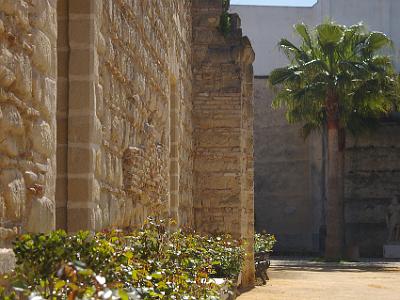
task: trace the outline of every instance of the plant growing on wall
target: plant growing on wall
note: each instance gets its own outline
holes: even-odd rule
[[[227,36],[231,31],[232,27],[231,16],[228,11],[230,4],[230,0],[223,0],[223,8],[224,10],[220,18],[219,30],[223,33],[224,36]]]
[[[344,154],[346,133],[359,134],[376,126],[380,118],[395,108],[399,104],[398,90],[398,77],[394,70],[390,57],[384,54],[384,49],[392,45],[392,41],[382,32],[368,32],[362,24],[355,25],[348,27],[331,22],[325,22],[311,30],[303,24],[294,25],[295,31],[301,41],[298,46],[283,38],[278,45],[290,62],[287,66],[273,70],[269,78],[270,85],[282,87],[273,102],[274,107],[285,107],[287,120],[291,123],[300,122],[303,126],[303,133],[306,138],[312,131],[326,130],[327,138],[326,199],[327,197],[326,218],[327,232],[325,254],[326,258],[335,260],[341,257],[344,245]]]

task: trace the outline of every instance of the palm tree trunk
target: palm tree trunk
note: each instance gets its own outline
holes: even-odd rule
[[[339,125],[338,110],[338,98],[330,93],[327,100],[328,129],[327,166],[327,186],[326,193],[327,197],[326,210],[326,220],[327,232],[325,250],[325,258],[328,260],[337,260],[341,258],[343,252],[344,240],[344,182],[344,130],[341,129]]]

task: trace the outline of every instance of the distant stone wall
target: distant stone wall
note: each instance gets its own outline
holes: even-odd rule
[[[56,92],[57,58],[56,52],[57,34],[56,0],[2,0],[0,4],[0,248],[10,246],[10,242],[16,234],[27,231],[36,232],[44,232],[55,228],[55,177],[56,163],[55,159],[56,149]]]
[[[275,251],[282,253],[309,254],[323,253],[325,238],[325,206],[323,192],[322,138],[318,133],[304,141],[300,134],[300,126],[288,124],[282,110],[275,111],[270,107],[274,94],[267,85],[266,78],[255,78],[255,119],[254,124],[255,148],[255,227],[257,231],[266,231],[274,233],[279,241]],[[383,123],[376,133],[355,138],[348,134],[346,145],[345,203],[346,241],[347,246],[359,246],[361,257],[382,256],[382,246],[386,241],[388,232],[385,219],[387,208],[393,196],[400,193],[400,126],[398,121],[388,121]]]
[[[400,122],[384,122],[377,132],[357,138],[348,137],[346,153],[345,209],[346,231],[346,242],[351,245],[359,245],[361,256],[382,256],[382,246],[387,240],[388,232],[385,219],[388,207],[393,196],[400,195]]]
[[[232,31],[225,36],[219,30],[219,20],[223,10],[221,1],[207,1],[195,0],[193,4],[193,34],[194,38],[193,53],[193,102],[194,106],[193,113],[195,153],[194,157],[194,175],[195,181],[193,198],[195,214],[195,227],[201,232],[224,232],[231,233],[234,237],[244,239],[248,244],[248,254],[245,269],[243,273],[242,282],[244,286],[253,285],[254,266],[252,253],[254,216],[253,203],[253,90],[252,84],[253,80],[252,62],[254,58],[254,53],[247,39],[242,37],[240,26],[240,20],[236,15],[232,17]]]
[[[301,135],[301,126],[288,123],[285,117],[284,110],[274,110],[271,105],[275,94],[269,86],[266,77],[254,78],[255,92],[255,113],[254,126],[255,148],[255,227],[258,232],[266,231],[275,234],[279,242],[275,250],[282,253],[318,253],[321,245],[319,234],[322,218],[321,182],[322,154],[322,139],[319,135],[311,136],[305,140]]]
[[[192,174],[191,154],[192,150],[191,126],[191,10],[190,1],[183,0],[165,1],[122,1],[72,1],[69,5],[70,68],[69,77],[68,198],[68,229],[73,230],[84,228],[99,230],[106,227],[127,227],[140,225],[149,214],[176,218],[181,225],[190,225],[192,218],[191,200]]]

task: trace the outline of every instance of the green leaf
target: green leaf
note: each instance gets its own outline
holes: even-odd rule
[[[309,48],[312,48],[312,40],[307,27],[304,23],[300,23],[294,25],[295,30],[301,37],[305,42]]]
[[[298,74],[295,73],[295,69],[285,67],[287,68],[278,68],[272,71],[269,77],[269,82],[273,85],[281,84],[282,83],[298,75]]]
[[[63,280],[57,280],[55,284],[55,289],[58,290],[62,288],[66,285],[66,282]]]
[[[391,40],[388,36],[381,32],[377,32],[375,31],[370,33],[366,41],[367,48],[371,51],[376,51],[381,49],[384,47],[392,46],[393,44]]]
[[[337,46],[339,42],[340,42],[344,35],[344,32],[342,27],[336,24],[332,23],[324,23],[316,27],[317,38],[322,48],[331,48]]]
[[[121,299],[122,300],[129,300],[129,297],[126,291],[122,289],[119,289],[118,291],[118,295]]]

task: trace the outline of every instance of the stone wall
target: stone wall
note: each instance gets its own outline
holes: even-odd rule
[[[25,231],[40,232],[51,230],[55,228],[55,177],[56,163],[55,159],[56,149],[56,92],[57,58],[56,52],[57,34],[56,0],[1,0],[0,5],[0,247],[8,247],[14,235]]]
[[[232,16],[232,31],[225,36],[218,29],[220,17],[223,11],[222,1],[207,1],[195,0],[193,4],[193,35],[194,39],[193,52],[193,104],[194,142],[195,146],[194,163],[194,175],[195,181],[193,198],[195,214],[195,227],[199,230],[205,232],[227,232],[238,238],[243,238],[249,245],[246,267],[242,279],[243,286],[251,285],[253,281],[254,267],[252,254],[253,224],[253,136],[252,131],[253,111],[252,62],[254,58],[254,53],[247,39],[242,37],[240,26],[240,20],[237,15]]]
[[[218,29],[223,0],[183,0],[137,1],[129,0],[0,0],[0,247],[7,246],[15,234],[24,231],[46,231],[57,228],[73,232],[83,229],[96,231],[106,228],[125,228],[140,226],[148,215],[174,218],[179,226],[196,228],[203,232],[227,232],[246,241],[248,253],[242,285],[252,285],[254,278],[253,245],[253,89],[252,82],[254,53],[247,38],[242,37],[239,17],[232,16],[232,32],[224,36]],[[0,254],[0,270],[3,263],[5,256]]]
[[[255,227],[257,231],[266,230],[275,234],[279,242],[275,250],[281,253],[293,253],[298,254],[323,253],[325,233],[323,180],[322,149],[321,135],[310,136],[305,142],[300,135],[300,126],[288,124],[282,111],[275,111],[270,107],[274,94],[267,85],[266,78],[255,78],[255,119],[254,124],[255,146]],[[359,246],[361,257],[382,256],[382,247],[388,235],[385,221],[386,211],[392,197],[400,193],[399,150],[399,122],[393,119],[382,123],[378,131],[372,134],[354,138],[349,135],[346,144],[345,216],[346,244],[350,246]]]
[[[141,224],[146,216],[155,214],[177,219],[180,225],[191,225],[192,215],[191,191],[192,183],[192,171],[191,154],[192,150],[191,97],[191,10],[190,1],[182,0],[153,2],[149,1],[92,1],[69,1],[69,23],[70,51],[69,74],[68,179],[68,229],[72,231],[83,228],[98,230],[107,227],[128,227]]]
[[[386,219],[387,208],[395,195],[400,195],[400,125],[399,121],[392,120],[383,123],[377,132],[357,138],[348,137],[346,152],[345,209],[346,231],[346,240],[349,245],[358,245],[362,256],[382,256],[382,246],[386,241],[388,234],[385,217]]]
[[[278,252],[318,253],[320,246],[319,233],[321,221],[321,171],[322,139],[311,135],[306,141],[300,134],[301,126],[288,124],[283,109],[278,111],[271,108],[274,92],[268,87],[266,77],[254,79],[255,89],[255,118],[254,125],[255,147],[255,229],[260,232],[265,231],[275,233],[279,242],[276,248]]]

